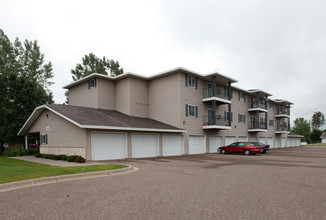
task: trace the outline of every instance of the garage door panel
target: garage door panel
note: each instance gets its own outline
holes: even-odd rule
[[[151,157],[155,157],[158,156],[158,135],[154,134],[132,134],[132,157],[135,158]]]
[[[205,153],[205,137],[203,136],[189,136],[189,154],[201,154]]]
[[[210,136],[209,139],[209,149],[210,153],[216,153],[218,148],[224,145],[222,143],[223,138],[220,136]]]
[[[163,156],[173,156],[182,155],[183,153],[183,136],[181,135],[163,135]]]
[[[92,135],[91,148],[92,146],[92,160],[96,161],[99,160],[107,160],[118,159],[122,159],[126,158],[126,151],[127,145],[126,134],[122,133],[97,133],[93,132]]]
[[[226,136],[225,139],[225,146],[227,146],[235,142],[236,142],[236,137],[234,136]]]

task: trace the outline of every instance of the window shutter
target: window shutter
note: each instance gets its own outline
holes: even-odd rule
[[[246,123],[246,117],[247,116],[243,115],[244,123]]]
[[[195,77],[195,88],[197,89],[198,88],[197,81],[197,77]]]
[[[241,116],[242,115],[238,114],[238,121],[240,124],[241,120]]]
[[[188,115],[188,104],[186,104],[185,107],[185,113],[187,117]]]
[[[198,116],[198,106],[196,106],[196,109],[195,114],[197,118]]]
[[[188,87],[188,76],[189,75],[185,74],[185,86]]]
[[[94,87],[97,87],[97,81],[95,77],[94,80]]]
[[[241,94],[240,91],[238,91],[238,99],[240,102],[240,98]]]
[[[88,82],[88,89],[90,89],[90,79]]]

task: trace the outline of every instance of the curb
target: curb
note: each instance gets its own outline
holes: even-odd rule
[[[92,178],[109,176],[114,175],[125,174],[140,170],[137,168],[129,165],[125,165],[129,167],[120,169],[114,170],[99,171],[86,173],[73,174],[57,176],[47,177],[21,181],[9,183],[0,184],[0,192],[4,192],[12,190],[30,187],[54,183],[76,180]]]

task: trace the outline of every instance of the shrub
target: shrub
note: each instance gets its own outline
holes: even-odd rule
[[[63,155],[62,158],[62,160],[67,161],[67,155]]]
[[[86,161],[86,159],[80,156],[78,156],[75,161],[77,163],[85,163]]]
[[[75,162],[78,156],[79,157],[78,155],[70,155],[72,156],[68,156],[67,159],[68,162]]]
[[[3,155],[9,157],[24,156],[33,155],[37,153],[39,153],[39,149],[6,149],[3,153]]]
[[[33,155],[35,156],[34,157],[38,158],[42,157],[42,154],[41,153],[37,153]]]
[[[63,157],[67,155],[54,155],[54,160],[63,160]]]

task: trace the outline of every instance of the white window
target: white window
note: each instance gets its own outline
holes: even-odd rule
[[[238,97],[239,101],[244,102],[245,102],[245,93],[244,92],[240,92],[239,90]]]
[[[187,87],[190,87],[198,89],[197,88],[197,78],[193,76],[187,75],[186,76],[186,83],[185,83]]]
[[[269,126],[274,126],[274,120],[269,119]]]
[[[238,117],[238,122],[241,123],[245,123],[245,115],[241,114],[239,114]]]
[[[186,116],[189,116],[198,117],[198,106],[190,105],[186,104]]]
[[[40,144],[48,144],[48,141],[47,134],[41,134],[40,137]]]
[[[88,87],[89,89],[93,87],[95,88],[96,86],[96,78],[89,80],[88,83]]]

